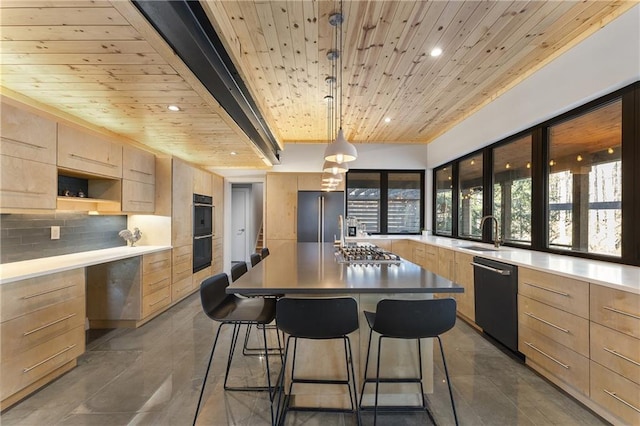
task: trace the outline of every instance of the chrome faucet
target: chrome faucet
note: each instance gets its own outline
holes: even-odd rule
[[[498,227],[498,222],[496,218],[492,215],[488,215],[483,217],[482,217],[480,225],[481,226],[481,230],[483,233],[484,229],[484,225],[487,219],[493,219],[494,223],[494,247],[499,248],[502,242],[500,238]]]

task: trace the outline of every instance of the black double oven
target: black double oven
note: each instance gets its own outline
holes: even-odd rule
[[[194,273],[210,266],[212,261],[212,247],[213,225],[213,210],[212,197],[198,194],[193,194],[193,271]]]

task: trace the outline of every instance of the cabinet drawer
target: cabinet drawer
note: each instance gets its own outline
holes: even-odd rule
[[[123,168],[122,175],[123,179],[155,185],[155,156],[151,153],[127,145],[123,145]]]
[[[173,249],[172,254],[173,261],[172,262],[172,284],[191,276],[193,272],[192,253],[192,245],[178,247]]]
[[[523,325],[519,325],[519,340],[518,349],[522,353],[531,361],[543,368],[552,375],[561,380],[585,395],[588,395],[589,389],[589,359],[543,335]]]
[[[165,250],[157,253],[145,254],[143,257],[143,273],[144,275],[166,269],[170,268],[171,262],[171,250]]]
[[[538,271],[526,268],[520,268],[518,272],[518,292],[530,298],[579,316],[583,318],[589,318],[589,285],[585,282],[561,276]]]
[[[199,288],[202,281],[204,281],[204,280],[212,275],[212,267],[210,266],[208,267],[203,269],[193,274],[193,287],[195,288]]]
[[[640,295],[635,294],[622,291],[598,285],[592,284],[591,289],[590,307],[591,321],[601,324],[636,338],[640,338]]]
[[[155,185],[123,179],[122,184],[122,211],[131,212],[140,212],[153,213],[155,210]]]
[[[60,124],[58,126],[58,156],[57,161],[58,167],[81,171],[86,173],[117,178],[122,178],[122,146],[95,135]]]
[[[21,356],[23,352],[48,341],[77,327],[84,326],[85,314],[85,297],[78,297],[73,299],[18,317],[0,324],[2,342],[1,353],[4,361]]]
[[[142,314],[143,318],[144,318],[153,313],[164,307],[168,306],[171,302],[171,288],[167,286],[156,291],[150,294],[143,297],[143,301]]]
[[[624,378],[592,361],[591,362],[591,378],[590,395],[591,399],[611,413],[622,420],[627,424],[632,425],[636,425],[640,424],[640,387],[639,385]]]
[[[57,126],[55,122],[22,109],[13,106],[3,102],[2,107],[0,134],[2,138],[1,151],[3,155],[25,159],[29,159],[36,162],[56,165],[56,132]]]
[[[640,385],[640,340],[629,336],[592,322],[590,331],[591,333],[591,348],[590,355],[591,359]]]
[[[176,301],[182,298],[191,293],[193,286],[192,277],[190,276],[178,282],[173,282],[171,287],[172,301]]]
[[[57,170],[55,165],[41,163],[30,160],[7,156],[3,153],[0,157],[0,208],[19,208],[56,209],[57,183]],[[5,144],[3,140],[3,150]]]
[[[172,277],[171,278],[170,268],[165,270],[161,270],[147,274],[143,275],[143,295],[145,296],[157,291],[162,288],[170,286]]]
[[[2,380],[0,384],[0,399],[4,399],[79,356],[84,352],[85,342],[85,336],[84,327],[78,327],[24,352],[21,356],[7,360],[3,358],[0,369]]]
[[[76,297],[85,295],[85,280],[84,267],[71,270],[34,278],[23,280],[0,286],[1,304],[0,318],[2,322]]]
[[[518,309],[519,323],[546,336],[551,339],[589,358],[589,321],[585,319],[569,313],[533,300],[518,294]]]

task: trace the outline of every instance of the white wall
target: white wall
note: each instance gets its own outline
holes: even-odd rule
[[[427,146],[428,167],[432,168],[509,136],[634,82],[640,78],[640,4],[630,10],[565,53],[472,116],[462,122]]]

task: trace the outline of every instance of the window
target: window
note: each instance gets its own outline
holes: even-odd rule
[[[458,171],[459,193],[458,200],[458,215],[459,219],[458,228],[458,234],[462,237],[480,239],[482,235],[480,224],[483,214],[483,157],[481,153],[464,159],[459,162]]]
[[[493,149],[493,173],[492,177],[493,187],[493,214],[500,225],[499,228],[503,241],[518,244],[530,244],[532,239],[531,230],[531,216],[532,182],[531,175],[532,141],[531,134]]]
[[[628,86],[476,151],[435,168],[433,176],[433,206],[432,223],[434,234],[481,241],[487,243],[493,242],[493,233],[480,229],[480,221],[483,216],[492,215],[497,219],[500,233],[505,244],[534,250],[640,266],[640,166],[640,143],[640,80]]]
[[[548,128],[549,140],[548,169],[548,244],[550,248],[614,256],[621,256],[622,223],[622,159],[621,155],[622,141],[622,103],[620,99],[596,109]]]
[[[418,234],[423,226],[424,208],[423,198],[424,190],[424,171],[366,171],[352,170],[347,173],[347,216],[357,218],[360,223],[366,225],[366,231],[370,233],[395,234]]]
[[[435,175],[435,203],[434,207],[435,229],[435,234],[452,236],[453,200],[453,194],[452,165],[450,164],[440,169],[436,170]]]

